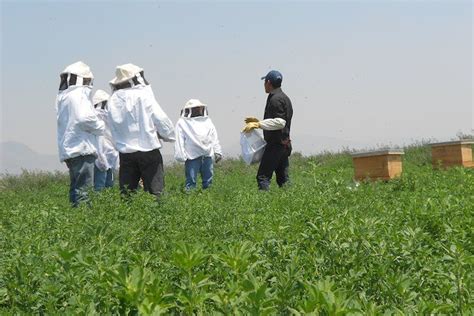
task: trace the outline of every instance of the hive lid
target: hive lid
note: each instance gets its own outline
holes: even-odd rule
[[[368,151],[362,152],[358,152],[351,154],[353,158],[362,157],[376,156],[383,155],[403,155],[404,153],[404,151],[400,149],[387,149],[385,150]]]
[[[474,144],[474,139],[467,139],[465,140],[460,140],[444,142],[435,143],[429,144],[433,147],[440,146],[459,145],[470,144]]]

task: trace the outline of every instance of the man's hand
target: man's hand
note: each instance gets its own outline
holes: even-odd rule
[[[259,122],[259,119],[258,119],[254,117],[246,117],[245,119],[245,123],[247,124],[253,122]]]
[[[221,154],[215,153],[214,156],[215,162],[218,163],[221,159],[222,161],[223,156]]]
[[[247,133],[253,130],[254,129],[260,128],[260,123],[258,122],[251,122],[247,123],[243,130],[243,132]]]

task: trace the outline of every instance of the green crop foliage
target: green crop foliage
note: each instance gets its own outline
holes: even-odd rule
[[[140,192],[127,201],[121,200],[117,187],[92,196],[91,205],[73,209],[68,205],[68,180],[66,174],[26,173],[18,177],[5,177],[0,180],[0,314],[88,314],[157,315],[163,314],[198,315],[381,315],[474,314],[474,169],[456,168],[443,171],[432,170],[428,147],[412,146],[406,149],[403,177],[392,181],[354,184],[351,155],[328,153],[313,157],[291,156],[292,185],[280,190],[274,183],[269,193],[258,192],[255,181],[256,168],[237,160],[227,160],[217,165],[214,186],[208,191],[197,190],[188,194],[183,192],[184,181],[183,166],[175,165],[166,169],[166,193],[158,203],[150,195]]]

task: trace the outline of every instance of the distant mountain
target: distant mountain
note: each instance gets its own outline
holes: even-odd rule
[[[34,171],[67,171],[66,164],[59,162],[59,156],[56,154],[41,154],[36,152],[24,144],[16,142],[0,142],[0,174],[4,174],[6,173],[14,175],[21,173],[23,169]],[[169,164],[174,161],[173,154],[165,152],[163,155],[164,164]]]
[[[59,161],[58,155],[44,154],[37,153],[27,146],[21,143],[13,142],[0,142],[0,173],[17,174],[21,173],[22,169],[33,170],[53,171],[57,170],[62,171],[67,171],[65,164],[61,164]]]
[[[67,171],[66,165],[60,163],[57,154],[41,154],[36,152],[24,144],[16,142],[0,142],[0,174],[8,173],[9,174],[20,174],[22,169],[31,170],[53,171],[57,170],[62,171]],[[306,155],[316,154],[325,151],[338,151],[347,148],[358,148],[367,147],[367,144],[344,140],[336,138],[320,136],[304,135],[293,135],[293,148],[294,152],[300,152]],[[239,157],[241,149],[238,140],[231,146],[222,143],[225,157]],[[174,148],[172,145],[165,143],[162,152],[163,159],[165,164],[169,164],[174,162],[173,153]]]
[[[292,137],[292,142],[293,152],[298,152],[304,155],[312,155],[321,153],[326,151],[337,152],[346,149],[358,149],[371,147],[369,143],[363,143],[356,141],[351,141],[342,139],[335,137],[317,136],[306,134],[294,134]],[[241,153],[240,143],[234,142],[233,146],[226,146],[226,144],[222,144],[225,156],[230,157],[238,157]]]
[[[356,141],[352,141],[339,138],[335,137],[321,136],[315,136],[307,134],[297,134],[292,136],[292,143],[294,152],[299,152],[305,155],[312,155],[321,153],[327,151],[334,152],[338,152],[345,149],[353,149],[364,148],[370,145]]]

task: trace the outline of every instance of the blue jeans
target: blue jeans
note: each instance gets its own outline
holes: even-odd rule
[[[186,180],[185,189],[190,190],[196,188],[197,177],[199,172],[201,174],[202,182],[202,188],[206,189],[212,184],[213,174],[213,161],[211,157],[206,157],[202,156],[192,160],[186,160],[185,165],[185,172]]]
[[[77,207],[80,203],[88,201],[88,191],[93,185],[95,159],[97,158],[93,155],[88,155],[84,156],[80,156],[64,160],[69,170],[70,182],[69,199],[73,207]]]
[[[94,169],[94,188],[96,191],[100,191],[105,188],[108,188],[113,187],[114,182],[113,175],[113,171],[110,167],[107,171],[102,171],[95,166]]]

